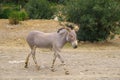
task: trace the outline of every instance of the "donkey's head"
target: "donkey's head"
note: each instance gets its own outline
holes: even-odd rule
[[[58,32],[60,35],[65,36],[65,40],[68,42],[70,42],[73,47],[73,48],[77,48],[78,46],[77,37],[76,32],[76,28],[75,30],[76,26],[75,28],[65,27],[60,29],[59,28]]]
[[[67,31],[68,29],[68,33],[66,37],[66,40],[72,44],[73,48],[77,48],[78,46],[77,38],[76,31],[73,29],[68,28]]]
[[[66,41],[71,43],[73,47],[73,48],[77,48],[78,46],[77,37],[76,33],[79,29],[80,28],[76,25],[70,23],[70,25],[68,22],[67,24],[63,25],[65,24],[60,24],[61,26],[65,26],[64,27],[59,29],[58,32],[60,35],[64,36],[65,34],[65,39]],[[66,26],[67,26],[67,27],[66,28]]]
[[[66,36],[66,40],[72,44],[73,48],[77,48],[78,45],[76,32],[79,30],[79,27],[76,25],[72,23],[66,23],[68,24],[64,24],[68,27],[66,28],[68,31],[68,35]]]

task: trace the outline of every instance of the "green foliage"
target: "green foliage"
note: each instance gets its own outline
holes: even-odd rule
[[[0,7],[0,19],[2,15],[2,9]]]
[[[0,19],[1,18],[7,19],[9,16],[9,15],[12,11],[12,9],[8,8],[4,8],[6,9],[1,9]]]
[[[15,24],[15,25],[19,23],[20,19],[19,12],[15,11],[11,13],[9,17],[9,23],[11,24]]]
[[[56,3],[60,3],[60,4],[64,3],[65,0],[47,0],[50,2]]]
[[[2,14],[2,10],[0,6],[0,18]]]
[[[19,11],[19,6],[16,5],[12,3],[3,3],[5,4],[0,4],[0,18],[8,19],[9,18],[9,14],[14,11]]]
[[[120,5],[117,1],[113,0],[70,0],[67,4],[66,2],[66,7],[64,11],[64,12],[67,16],[67,20],[75,23],[80,24],[80,30],[78,32],[78,38],[79,40],[88,41],[100,41],[105,40],[109,37],[111,33],[114,34],[116,34],[116,28],[120,28]]]
[[[26,13],[27,12],[23,10],[19,12],[19,15],[20,19],[18,19],[22,21],[28,19],[28,14]]]
[[[29,0],[29,1],[26,5],[26,10],[28,13],[30,18],[37,19],[50,19],[54,12],[53,11],[48,1],[46,0]]]
[[[28,19],[28,16],[26,12],[24,11],[14,11],[10,13],[9,19],[9,23],[12,24],[18,24],[20,20],[21,21]]]

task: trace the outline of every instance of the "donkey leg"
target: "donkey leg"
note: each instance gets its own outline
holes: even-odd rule
[[[66,64],[65,64],[63,59],[58,53],[57,55],[60,60],[62,64],[66,75],[69,75],[69,72],[66,68]]]
[[[40,68],[37,63],[36,56],[35,58],[35,53],[36,47],[34,46],[32,50],[32,54],[33,60],[36,66],[37,70],[41,69]]]
[[[57,56],[55,52],[54,55],[54,56],[51,68],[52,69],[50,70],[54,72],[55,71],[54,68],[54,64],[56,60]]]
[[[28,64],[29,58],[31,54],[30,52],[27,57],[25,62],[25,66],[23,67],[28,68]]]

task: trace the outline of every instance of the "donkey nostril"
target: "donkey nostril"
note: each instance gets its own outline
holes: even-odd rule
[[[79,47],[77,46],[77,45],[73,47],[75,48]]]

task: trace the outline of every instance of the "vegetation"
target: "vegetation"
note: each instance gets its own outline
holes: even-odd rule
[[[12,24],[18,24],[20,20],[21,21],[26,20],[28,17],[27,13],[24,11],[14,11],[10,13],[9,18],[9,23]]]
[[[54,12],[53,11],[48,1],[46,0],[29,0],[29,1],[26,6],[26,9],[28,13],[30,18],[37,19],[50,19],[53,15]]]
[[[66,1],[64,0],[47,0],[50,2],[55,3],[62,4]]]
[[[9,21],[10,24],[18,24],[19,22],[19,12],[15,12],[17,11],[13,12],[10,14]]]
[[[80,40],[87,41],[91,41],[91,42],[95,41],[99,41],[106,40],[112,33],[112,37],[115,33],[116,35],[116,29],[120,28],[120,3],[116,2],[118,1],[112,0],[70,0],[67,4],[66,9],[65,7],[65,12],[67,16],[67,20],[75,23],[80,24],[80,29],[78,33],[78,39]]]
[[[66,21],[66,20],[77,24],[80,25],[80,29],[78,32],[78,39],[84,41],[92,41],[90,42],[97,41],[101,41],[105,40],[109,37],[113,38],[115,34],[120,34],[120,0],[4,0],[0,0],[0,18],[10,19],[9,20],[11,25],[12,24],[18,24],[19,22],[20,21],[28,19],[28,18],[33,19],[49,19],[53,18],[57,16],[60,21]]]

